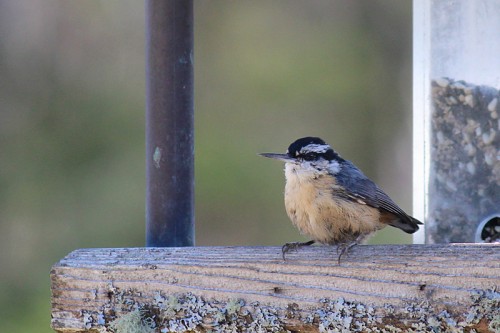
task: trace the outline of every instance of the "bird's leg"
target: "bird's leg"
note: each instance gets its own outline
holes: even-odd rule
[[[297,242],[287,243],[282,246],[282,252],[283,260],[286,261],[285,254],[291,250],[296,250],[304,246],[309,246],[315,243],[314,239],[310,241],[304,242]]]
[[[339,244],[337,248],[338,259],[338,263],[340,266],[341,257],[345,254],[347,255],[349,250],[353,247],[357,245],[363,241],[366,237],[366,235],[359,235],[356,239],[350,242],[343,243]],[[339,253],[339,249],[340,251],[340,255]]]
[[[349,243],[343,243],[338,245],[337,250],[337,254],[339,254],[338,259],[338,263],[340,266],[341,257],[345,254],[347,255],[350,249],[358,244],[358,242],[354,241],[353,241]],[[340,255],[339,253],[340,250]]]

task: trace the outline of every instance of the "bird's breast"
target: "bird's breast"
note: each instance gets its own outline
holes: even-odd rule
[[[315,241],[325,244],[335,244],[353,241],[360,235],[367,235],[383,227],[379,220],[380,214],[378,209],[352,201],[341,195],[343,190],[337,184],[334,177],[327,175],[312,175],[300,174],[291,170],[286,173],[285,200],[285,205],[288,216],[301,233],[310,237]]]

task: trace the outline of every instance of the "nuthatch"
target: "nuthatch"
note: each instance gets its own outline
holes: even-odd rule
[[[319,137],[306,137],[297,140],[290,145],[286,154],[264,153],[259,154],[266,157],[285,161],[285,174],[286,178],[285,195],[285,205],[288,216],[301,233],[311,238],[308,242],[287,243],[282,248],[283,259],[289,250],[312,244],[316,242],[329,245],[337,245],[340,250],[339,261],[343,254],[353,246],[364,241],[371,234],[389,225],[400,229],[408,233],[413,233],[417,231],[421,222],[405,213],[393,200],[351,162],[344,159]]]

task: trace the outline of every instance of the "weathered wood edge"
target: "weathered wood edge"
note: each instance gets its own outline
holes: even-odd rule
[[[500,244],[451,244],[445,245],[403,245],[361,246],[354,248],[339,267],[336,260],[335,247],[311,247],[289,255],[286,262],[281,261],[279,247],[214,247],[168,248],[83,249],[74,251],[53,266],[51,273],[52,287],[52,328],[59,332],[73,332],[110,331],[110,325],[122,333],[128,325],[142,325],[145,332],[152,325],[156,325],[156,331],[232,331],[286,331],[317,332],[323,329],[345,329],[352,331],[395,332],[399,329],[408,332],[431,332],[440,329],[475,330],[479,332],[491,332],[500,328]]]

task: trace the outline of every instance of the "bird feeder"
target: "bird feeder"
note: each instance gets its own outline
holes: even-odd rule
[[[500,234],[500,0],[453,1],[425,0],[414,2],[414,159],[415,215],[425,219],[425,237],[421,233],[418,240],[428,243],[472,242],[500,242]]]

